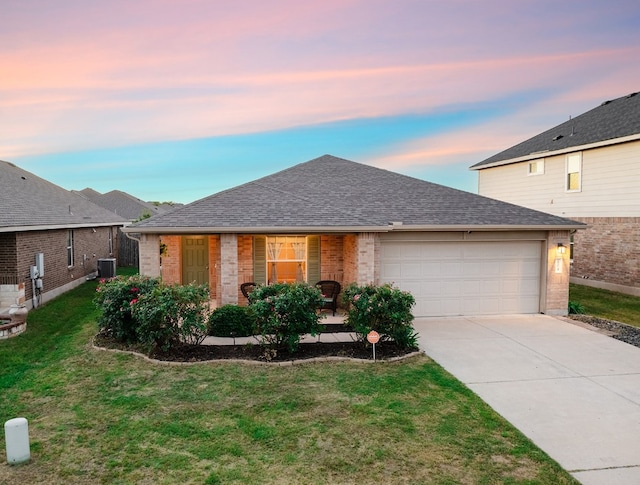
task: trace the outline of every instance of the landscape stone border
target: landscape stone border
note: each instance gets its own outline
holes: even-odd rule
[[[345,362],[347,361],[359,363],[393,363],[420,355],[427,355],[422,351],[415,351],[402,356],[394,357],[386,359],[377,359],[376,361],[368,359],[361,359],[349,357],[332,356],[276,362],[271,362],[242,359],[214,359],[191,362],[167,361],[151,358],[144,354],[139,352],[119,349],[115,349],[99,346],[92,342],[92,347],[97,350],[134,355],[143,359],[151,363],[163,365],[193,365],[218,363],[232,363],[263,366],[268,366],[283,367],[316,363],[333,362]]]

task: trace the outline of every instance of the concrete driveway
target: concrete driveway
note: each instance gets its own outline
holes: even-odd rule
[[[640,349],[560,318],[541,315],[417,318],[413,325],[419,333],[420,347],[432,358],[460,380],[542,449],[583,484],[640,484]]]

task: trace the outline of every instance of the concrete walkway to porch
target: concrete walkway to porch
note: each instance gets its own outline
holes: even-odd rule
[[[585,485],[607,484],[640,484],[640,349],[564,319],[541,315],[417,318],[413,324],[419,333],[420,348],[467,386]]]

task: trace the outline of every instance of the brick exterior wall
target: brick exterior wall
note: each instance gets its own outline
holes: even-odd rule
[[[161,256],[161,274],[163,282],[170,284],[180,284],[182,277],[182,267],[181,263],[182,259],[181,255],[182,249],[182,237],[175,235],[162,235],[159,241],[166,246],[165,254]]]
[[[238,304],[238,290],[239,286],[238,279],[238,238],[236,234],[220,234],[220,264],[221,268],[220,275],[220,292],[217,299],[218,305],[233,304]]]
[[[0,283],[6,281],[17,278],[18,273],[17,256],[16,233],[0,233]]]
[[[240,290],[240,284],[246,282],[250,282],[254,281],[253,254],[253,235],[238,235],[238,281],[237,296],[239,304],[246,305],[246,299]]]
[[[370,283],[377,284],[379,280],[380,250],[379,234],[375,233],[359,233],[357,236],[357,281],[360,284],[368,284]]]
[[[321,263],[321,280],[332,280],[337,281],[344,286],[344,262],[345,258],[344,253],[344,242],[345,236],[326,235],[321,237],[320,247],[321,249],[321,255],[320,259]]]
[[[568,311],[570,266],[569,243],[569,231],[549,231],[547,241],[546,249],[547,259],[546,290],[542,307],[543,313],[551,315],[566,315]],[[567,250],[564,254],[558,254],[558,243],[562,243]]]
[[[348,234],[343,237],[343,261],[344,265],[343,269],[344,273],[343,277],[345,285],[359,281],[358,280],[358,240],[356,234]]]
[[[140,274],[149,277],[156,278],[161,276],[160,263],[160,237],[155,234],[141,234],[139,245],[140,256],[139,269]],[[179,254],[177,257],[180,258]]]
[[[576,231],[574,235],[574,254],[571,275],[576,278],[593,280],[640,289],[640,217],[590,217],[573,219],[590,225],[588,229]]]
[[[210,299],[216,301],[219,293],[218,287],[219,275],[218,265],[219,258],[220,238],[216,235],[208,235],[209,245],[208,249],[209,265],[209,277]]]
[[[26,231],[2,236],[2,241],[8,244],[0,244],[0,272],[13,272],[17,278],[18,286],[24,286],[24,298],[28,303],[33,297],[30,269],[35,263],[36,253],[44,253],[44,270],[42,296],[42,303],[85,281],[86,277],[97,272],[97,260],[104,258],[117,257],[117,226],[113,226],[113,255],[109,250],[109,227],[83,228],[73,229],[74,239],[74,265],[69,268],[67,258],[68,229],[41,231]],[[19,294],[21,288],[17,288]]]

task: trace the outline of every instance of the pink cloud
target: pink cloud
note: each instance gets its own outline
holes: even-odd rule
[[[576,49],[574,40],[564,51],[527,48],[511,50],[500,31],[489,37],[482,21],[502,10],[465,4],[470,17],[458,17],[458,23],[446,23],[457,16],[433,2],[402,3],[350,1],[300,2],[294,0],[275,2],[111,2],[108,8],[80,3],[43,5],[42,11],[26,8],[8,18],[7,42],[0,42],[0,66],[10,66],[11,75],[0,75],[0,157],[131,143],[263,131],[353,118],[436,112],[537,89],[562,92],[570,87],[562,102],[579,105],[609,93],[621,95],[640,74],[640,69],[627,60],[640,57],[640,47]],[[425,147],[419,142],[407,148],[406,160],[425,158],[451,157],[443,137],[438,146]],[[515,38],[518,22],[504,27]],[[549,18],[547,30],[561,21]],[[521,26],[526,32],[536,31],[535,25]],[[548,47],[553,41],[546,38],[540,45]],[[489,138],[475,142],[490,146]]]

